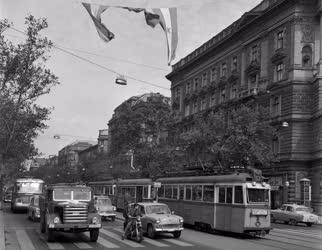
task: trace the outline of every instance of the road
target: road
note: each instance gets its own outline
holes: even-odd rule
[[[39,223],[27,220],[26,214],[12,214],[7,206],[3,210],[5,245],[5,250],[41,250],[45,249],[56,250],[68,249],[66,250],[91,249],[105,250],[115,248],[120,250],[125,249],[129,249],[144,248],[153,250],[160,249],[193,249],[191,250],[225,249],[234,250],[232,249],[245,250],[258,249],[262,250],[281,249],[285,250],[322,249],[322,226],[314,226],[310,228],[303,226],[293,226],[278,224],[273,224],[274,229],[264,238],[255,238],[238,235],[221,234],[217,233],[212,234],[201,232],[186,228],[183,232],[180,239],[175,239],[170,235],[163,235],[154,240],[145,237],[144,241],[139,244],[135,242],[126,240],[121,241],[122,222],[117,220],[113,222],[109,221],[103,223],[103,228],[100,232],[99,239],[97,243],[90,242],[87,233],[78,234],[58,233],[56,234],[54,243],[47,243],[39,230]]]

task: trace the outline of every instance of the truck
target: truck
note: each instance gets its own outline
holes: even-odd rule
[[[54,240],[54,235],[56,231],[77,233],[89,231],[90,235],[90,241],[95,242],[97,241],[99,234],[99,230],[102,226],[101,222],[101,218],[94,205],[94,201],[91,188],[87,186],[79,184],[69,184],[64,183],[58,184],[48,185],[39,199],[40,217],[40,231],[45,234],[47,242],[50,242]]]

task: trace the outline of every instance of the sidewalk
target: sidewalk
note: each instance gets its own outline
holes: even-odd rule
[[[5,240],[4,227],[4,223],[3,212],[4,211],[0,210],[0,250],[5,250]]]

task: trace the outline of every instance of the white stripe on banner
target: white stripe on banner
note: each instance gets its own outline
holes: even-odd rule
[[[35,250],[35,248],[29,237],[25,231],[23,230],[16,230],[16,234],[18,242],[19,242],[20,248],[22,250]]]
[[[113,239],[121,242],[131,247],[144,247],[144,245],[139,244],[133,241],[126,240],[122,240],[121,236],[114,233],[108,231],[104,229],[100,229],[100,233],[102,233]]]

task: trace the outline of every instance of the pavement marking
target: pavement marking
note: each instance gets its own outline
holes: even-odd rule
[[[121,242],[131,247],[144,247],[144,245],[137,243],[133,241],[125,240],[127,239],[123,240],[122,240],[120,235],[113,233],[104,229],[100,229],[100,233],[101,233],[108,236],[109,237],[113,239]]]
[[[49,249],[54,250],[58,250],[65,249],[63,245],[59,243],[52,243],[45,241]]]
[[[116,245],[109,241],[108,241],[101,237],[99,237],[97,241],[97,243],[98,243],[103,246],[107,248],[118,248],[120,247]]]
[[[6,249],[5,246],[5,241],[4,226],[3,211],[0,211],[0,250],[4,250]],[[4,206],[2,205],[4,204],[0,204],[0,206]],[[1,203],[1,200],[0,202]]]
[[[74,242],[73,244],[77,247],[81,249],[89,249],[93,247],[88,244],[84,242]]]
[[[36,250],[34,246],[29,237],[25,231],[26,230],[16,230],[16,234],[19,245],[21,250]]]
[[[160,247],[168,247],[169,245],[163,243],[149,238],[144,237],[144,240],[143,241],[155,246]],[[115,230],[119,232],[123,233],[123,230],[119,228],[113,228],[113,230]]]
[[[193,246],[192,244],[185,242],[174,239],[162,239],[168,242],[172,243],[179,246]]]

